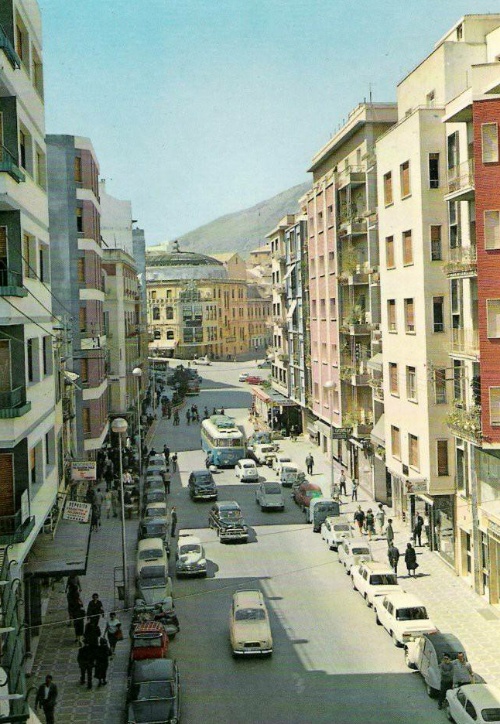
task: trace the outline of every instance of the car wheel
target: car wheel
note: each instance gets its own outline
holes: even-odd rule
[[[445,715],[446,713],[447,718],[450,722],[454,722],[455,721],[451,713],[449,703],[447,700],[445,700],[444,705]]]
[[[417,668],[415,664],[410,660],[409,655],[409,651],[407,647],[405,647],[404,656],[406,665],[411,669],[414,670]]]
[[[377,613],[375,613],[375,618],[376,624],[380,626],[382,625],[379,618]]]
[[[438,692],[438,691],[427,683],[425,685],[427,694],[430,698],[434,698],[437,696]]]
[[[351,582],[353,590],[357,590],[354,580],[354,579],[351,575]]]
[[[395,647],[400,648],[401,646],[401,645],[395,634],[392,632],[391,631],[391,635],[393,643]]]
[[[370,608],[372,605],[369,600],[366,592],[364,595],[364,598],[367,606]]]

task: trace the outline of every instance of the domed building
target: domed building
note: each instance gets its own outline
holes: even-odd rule
[[[211,358],[227,358],[246,354],[249,350],[247,295],[247,282],[242,279],[231,279],[223,263],[215,258],[207,255],[181,250],[177,242],[173,242],[171,251],[159,246],[146,250],[146,274],[148,325],[150,336],[149,346],[151,355],[173,356],[183,359],[191,359],[207,355]]]

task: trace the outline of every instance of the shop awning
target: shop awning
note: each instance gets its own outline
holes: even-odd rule
[[[86,571],[90,541],[90,523],[81,523],[69,520],[61,519],[58,524],[55,537],[50,534],[40,532],[30,552],[25,564],[25,574],[37,577],[48,576],[67,576],[71,574],[85,575]]]
[[[166,340],[163,344],[162,342],[162,347],[168,349],[174,349],[177,345],[177,340]]]
[[[297,406],[299,404],[276,391],[271,389],[266,391],[258,387],[251,387],[252,396],[253,395],[264,402],[269,406],[280,406],[284,407],[293,406]]]
[[[385,416],[386,415],[382,414],[377,422],[374,426],[371,432],[371,441],[378,445],[385,446],[385,428],[384,430],[385,422]]]
[[[374,356],[367,360],[367,367],[374,370],[379,371],[383,371],[383,357],[382,353],[378,353],[374,355]]]

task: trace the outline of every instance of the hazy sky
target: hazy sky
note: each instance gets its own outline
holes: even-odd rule
[[[498,3],[473,0],[242,0],[39,0],[43,18],[47,132],[89,136],[94,144],[109,193],[132,200],[133,211],[150,244],[169,240],[221,215],[250,206],[307,179],[306,171],[312,155],[324,144],[353,107],[372,91],[374,101],[395,100],[395,84],[431,51],[434,44],[462,14],[498,11]]]

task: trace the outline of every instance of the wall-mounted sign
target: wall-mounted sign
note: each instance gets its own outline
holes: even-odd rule
[[[71,462],[71,476],[72,480],[96,480],[96,461],[83,461],[79,462]]]
[[[412,494],[424,492],[427,492],[427,479],[412,480],[408,479],[405,481],[406,491],[407,494]]]
[[[85,523],[89,522],[92,504],[77,501],[67,500],[65,504],[63,515],[63,519]]]

